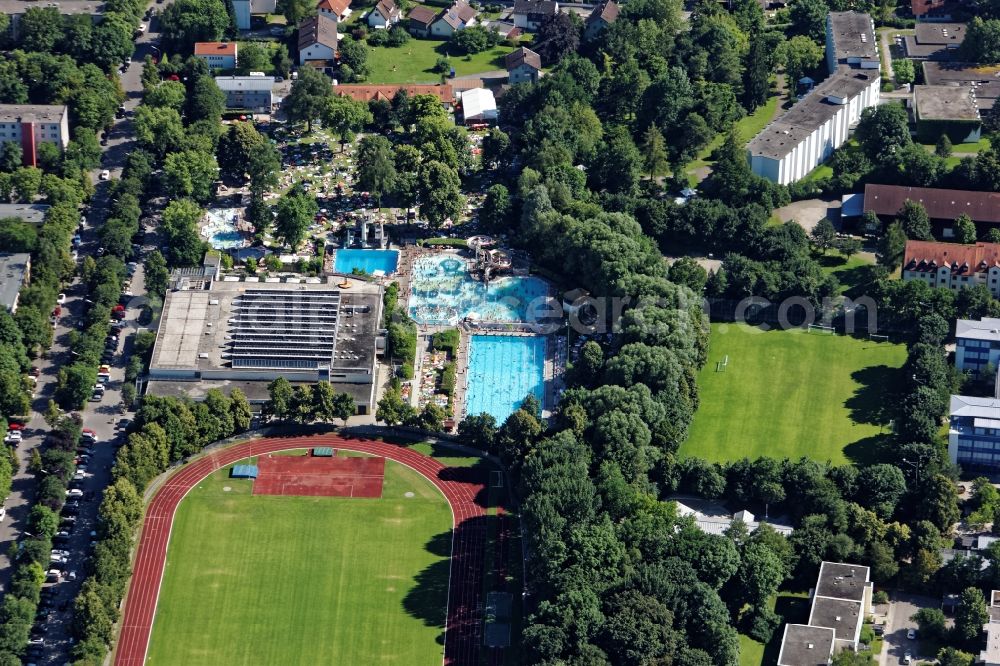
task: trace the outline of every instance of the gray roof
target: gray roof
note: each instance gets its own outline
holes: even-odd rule
[[[866,13],[850,12],[829,12],[828,21],[832,29],[834,54],[838,61],[843,62],[850,58],[872,59],[877,57],[876,39],[873,29],[871,17]]]
[[[273,89],[275,78],[270,76],[216,76],[215,81],[221,91],[270,91]]]
[[[18,294],[26,279],[30,262],[30,255],[26,253],[6,253],[0,255],[0,305],[10,311],[17,301]]]
[[[338,39],[337,20],[319,13],[318,15],[307,18],[298,25],[298,48],[302,50],[317,43],[336,50],[338,46]]]
[[[976,102],[975,91],[971,85],[960,86],[938,85],[915,85],[914,90],[914,102],[918,119],[923,120],[976,121],[980,120],[980,114]]]
[[[978,321],[961,319],[956,322],[956,338],[993,341],[1000,341],[1000,319],[985,317]]]
[[[746,146],[752,155],[760,155],[780,159],[789,153],[814,131],[844,107],[828,100],[829,97],[853,98],[880,76],[878,70],[860,70],[842,69],[825,80],[786,112],[768,125]]]
[[[819,627],[797,624],[786,624],[777,663],[778,666],[828,666],[833,648],[834,634],[833,628]]]
[[[0,104],[0,122],[38,122],[53,123],[60,122],[67,111],[67,107],[63,105],[32,105],[10,104]]]
[[[58,10],[61,15],[84,15],[98,16],[102,14],[104,0],[72,0],[58,3]],[[0,0],[0,12],[10,15],[24,14],[28,8],[45,6],[43,3],[29,2],[22,0]]]
[[[956,395],[952,395],[950,399],[949,413],[952,417],[971,418],[981,418],[995,420],[1000,420],[1000,399],[989,397],[980,397]]]
[[[974,89],[978,108],[982,111],[991,108],[1000,94],[1000,65],[981,65],[957,62],[924,61],[922,65],[925,83],[929,85],[962,85],[971,84]]]
[[[19,204],[0,204],[0,219],[9,218],[16,218],[28,223],[41,224],[47,211],[50,206],[43,204]]]
[[[869,576],[869,567],[859,565],[829,562],[822,562],[817,582],[816,595],[826,597],[856,601],[862,601]]]
[[[520,14],[532,16],[552,16],[558,13],[558,2],[547,0],[516,0],[511,14]]]
[[[863,622],[862,605],[861,601],[852,601],[816,596],[813,601],[809,619],[809,626],[826,627],[834,629],[836,641],[843,641],[854,642]]]

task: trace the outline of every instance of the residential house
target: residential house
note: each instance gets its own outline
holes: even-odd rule
[[[418,5],[411,10],[407,17],[408,21],[407,30],[416,37],[426,38],[430,36],[431,32],[431,27],[437,18],[438,13],[429,7]]]
[[[980,243],[966,245],[927,241],[910,240],[906,242],[902,270],[902,280],[921,280],[930,286],[957,290],[981,284],[986,286],[995,298],[1000,297],[1000,244]]]
[[[441,12],[431,24],[430,31],[433,36],[445,39],[451,37],[454,33],[476,24],[477,11],[463,0],[456,0],[450,7]]]
[[[320,0],[316,6],[318,15],[327,17],[333,19],[339,23],[346,21],[352,12],[350,8],[350,0]]]
[[[197,42],[194,46],[194,56],[205,61],[210,70],[232,70],[236,68],[238,61],[238,46],[236,42]]]
[[[619,13],[619,6],[612,0],[604,0],[604,2],[598,4],[587,18],[585,22],[585,26],[583,35],[585,40],[590,41],[596,38],[608,27],[617,20]]]
[[[777,662],[779,666],[816,666],[829,664],[833,654],[845,650],[858,651],[861,631],[865,617],[871,610],[873,586],[869,579],[870,572],[869,567],[844,563],[822,562],[816,586],[813,591],[807,625],[793,624],[786,625]]]
[[[0,258],[0,306],[12,314],[16,312],[18,304],[20,290],[30,281],[31,257],[29,253],[1,253]]]
[[[950,417],[948,439],[948,451],[951,462],[968,468],[981,469],[1000,469],[1000,399],[993,397],[983,397],[951,395],[949,410]]]
[[[299,25],[298,32],[299,64],[303,65],[307,63],[324,68],[332,68],[337,54],[338,46],[338,38],[337,21],[324,14],[320,14],[303,20]]]
[[[1000,193],[874,184],[866,184],[864,194],[863,212],[873,212],[886,222],[897,216],[907,200],[922,204],[933,224],[940,229],[943,237],[948,238],[954,235],[952,224],[960,215],[965,214],[977,224],[1000,224]]]
[[[913,15],[919,20],[929,21],[938,20],[949,20],[951,16],[951,8],[954,3],[950,0],[911,0],[911,10]]]
[[[484,124],[496,124],[498,116],[498,111],[496,102],[493,92],[487,89],[480,87],[464,91],[461,95],[463,118],[465,125]]]
[[[0,104],[0,143],[9,142],[18,142],[22,149],[22,161],[25,166],[37,166],[37,144],[42,143],[54,143],[64,150],[69,141],[68,108],[64,105],[34,105]]]
[[[221,76],[215,77],[216,84],[225,95],[227,108],[233,110],[245,110],[257,113],[270,113],[274,102],[273,89],[275,81],[274,77],[257,74],[248,76]]]
[[[401,19],[401,10],[394,0],[379,0],[375,7],[370,11],[367,17],[368,26],[374,29],[389,29]]]
[[[904,42],[907,58],[918,60],[952,60],[957,53],[958,48],[964,41],[967,25],[963,23],[918,22],[915,26],[914,34],[904,36]]]
[[[505,57],[505,66],[508,72],[510,85],[527,82],[533,83],[537,81],[541,73],[541,59],[539,54],[525,47],[520,47]]]
[[[525,31],[534,32],[549,18],[559,13],[559,2],[548,0],[516,0],[511,15],[515,25]]]
[[[969,372],[978,376],[983,374],[989,367],[991,374],[995,372],[1000,363],[1000,319],[985,317],[980,320],[958,320],[956,324],[956,340],[955,365],[958,370]]]
[[[232,0],[232,3],[236,25],[238,30],[245,31],[251,29],[251,15],[264,15],[276,13],[277,4],[276,0]]]
[[[481,24],[488,29],[498,34],[502,39],[513,40],[519,37],[523,34],[521,29],[516,26],[511,22],[491,20],[485,21]]]
[[[431,95],[437,97],[446,111],[452,111],[455,99],[453,88],[451,84],[418,84],[402,85],[398,84],[380,85],[352,84],[342,84],[334,87],[334,93],[342,96],[346,96],[358,101],[369,102],[376,100],[391,101],[402,90],[410,97],[417,95]]]
[[[748,145],[748,157],[753,172],[774,182],[787,185],[804,177],[825,160],[849,138],[851,128],[859,121],[862,111],[879,103],[881,83],[874,25],[869,15],[852,12],[831,12],[827,18],[826,41],[827,66],[831,75],[805,95],[789,110],[767,125]]]

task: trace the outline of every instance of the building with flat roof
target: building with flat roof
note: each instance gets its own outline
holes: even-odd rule
[[[928,85],[972,86],[975,96],[976,105],[981,112],[992,108],[1000,94],[1000,65],[984,65],[956,62],[924,61],[921,65],[924,75],[924,83]]]
[[[905,247],[902,271],[902,280],[920,280],[933,287],[952,289],[953,291],[981,284],[986,286],[995,298],[1000,297],[1000,244],[983,243],[963,244],[908,240]]]
[[[187,395],[198,400],[210,389],[241,388],[254,404],[267,401],[267,383],[280,376],[294,383],[330,382],[337,390],[350,393],[355,399],[359,413],[369,413],[374,401],[377,347],[381,332],[382,286],[352,279],[349,289],[320,278],[257,281],[226,277],[220,281],[200,274],[197,279],[176,282],[166,296],[150,364],[148,391],[157,395]]]
[[[985,317],[980,320],[967,320],[961,319],[956,322],[956,342],[955,365],[958,370],[969,372],[980,377],[989,367],[994,373],[1000,361],[1000,319]]]
[[[37,144],[42,143],[54,143],[62,149],[66,147],[69,141],[68,108],[64,105],[36,105],[0,104],[0,143],[9,142],[18,142],[21,146],[23,154],[23,165],[28,166],[37,166]]]
[[[996,470],[1000,468],[1000,399],[993,397],[983,397],[952,395],[950,399],[949,412],[948,452],[951,462],[967,468]]]
[[[26,11],[30,8],[55,7],[61,16],[74,16],[85,15],[90,16],[93,23],[100,23],[103,18],[104,0],[64,0],[58,3],[41,3],[22,0],[0,0],[0,13],[6,14],[10,20],[8,28],[9,36],[14,39],[18,38],[20,33],[20,22]]]
[[[873,585],[869,578],[870,572],[869,567],[844,563],[822,562],[816,585],[812,593],[808,625],[788,625],[785,630],[778,662],[780,666],[801,666],[829,663],[831,655],[844,649],[857,650],[865,615],[870,612]]]
[[[16,312],[18,304],[20,290],[30,281],[31,260],[30,253],[1,253],[0,258],[0,306],[12,314]]]
[[[966,32],[966,23],[960,23],[918,22],[915,27],[915,34],[904,36],[904,43],[907,57],[918,60],[951,60],[956,54],[958,48],[964,40]]]
[[[778,666],[829,666],[832,657],[834,642],[834,630],[830,628],[796,624],[786,624],[777,663]]]
[[[28,204],[18,203],[16,204],[0,204],[0,219],[15,218],[27,223],[36,224],[42,224],[50,206],[43,204]]]
[[[978,663],[987,666],[1000,666],[1000,590],[992,590],[990,596],[989,621],[982,627],[987,635],[986,646],[980,653]]]
[[[274,99],[273,90],[275,80],[273,76],[252,75],[248,76],[215,76],[215,82],[225,95],[227,108],[233,110],[246,110],[259,113],[270,113]]]
[[[974,88],[970,85],[964,86],[943,86],[915,85],[913,89],[913,107],[918,137],[924,142],[933,143],[946,134],[953,143],[977,142],[980,138],[982,123],[976,100]]]
[[[880,89],[879,61],[873,24],[869,15],[855,12],[832,12],[827,16],[826,33],[826,59],[830,76],[809,92],[787,111],[769,124],[751,140],[747,147],[749,163],[753,172],[774,182],[786,185],[804,177],[827,158],[849,138],[850,130],[860,119],[862,111],[879,103]]]

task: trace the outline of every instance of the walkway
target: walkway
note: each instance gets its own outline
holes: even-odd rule
[[[465,474],[469,470],[444,467],[440,462],[410,449],[378,441],[352,439],[330,434],[300,437],[257,439],[210,453],[181,468],[160,487],[148,506],[134,562],[132,579],[126,600],[114,662],[115,666],[141,666],[145,663],[166,557],[173,517],[179,503],[193,486],[217,469],[252,456],[291,449],[327,446],[381,456],[405,465],[422,474],[441,490],[451,506],[453,515],[453,538],[444,653],[444,665],[449,666],[470,666],[479,665],[482,628],[481,616],[484,557],[487,540],[484,509],[475,499],[485,489],[482,483]]]

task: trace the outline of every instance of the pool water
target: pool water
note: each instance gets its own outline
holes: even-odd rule
[[[490,413],[500,424],[518,408],[530,392],[543,403],[544,367],[546,340],[543,336],[501,336],[473,335],[470,340],[466,397],[466,415],[472,415],[484,412]]]
[[[419,324],[452,325],[467,317],[480,321],[495,322],[531,322],[530,305],[542,302],[549,292],[547,283],[539,278],[510,276],[492,280],[488,285],[476,280],[468,273],[465,260],[450,254],[423,256],[414,262],[411,277],[409,305],[409,316]]]
[[[209,243],[214,249],[221,250],[239,248],[243,246],[244,242],[243,234],[234,230],[232,231],[223,231],[212,234],[209,238]]]
[[[338,273],[351,274],[355,269],[359,269],[368,274],[373,274],[376,270],[380,270],[387,275],[394,273],[397,268],[399,253],[395,250],[351,249],[341,249],[336,251],[334,263],[334,271]]]

